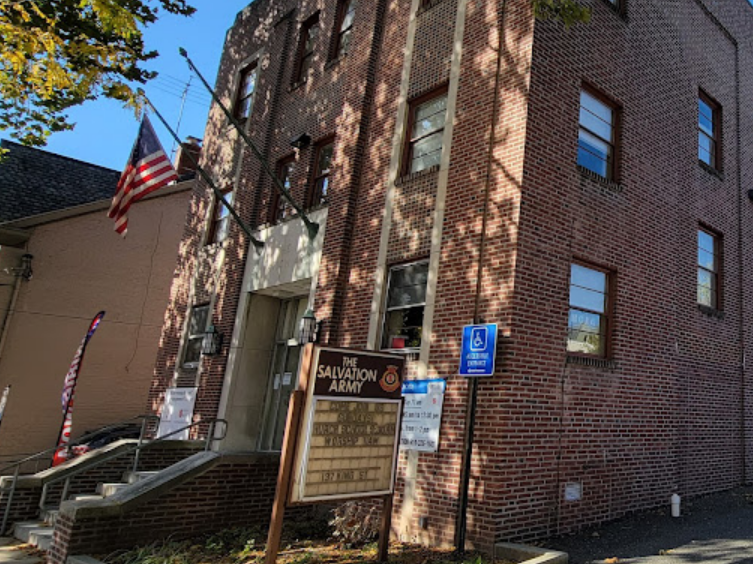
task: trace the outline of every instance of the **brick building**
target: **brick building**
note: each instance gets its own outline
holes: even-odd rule
[[[202,161],[265,246],[257,250],[200,184],[194,192],[150,395],[151,407],[158,412],[166,387],[199,386],[195,418],[225,417],[230,423],[224,450],[276,451],[298,357],[295,326],[308,307],[321,322],[320,342],[346,347],[396,350],[408,356],[408,376],[448,379],[439,449],[437,453],[402,452],[394,524],[402,538],[449,544],[454,539],[469,382],[457,376],[461,328],[475,319],[500,324],[501,346],[495,377],[480,381],[469,502],[468,539],[484,549],[496,540],[541,538],[668,501],[671,494],[694,495],[730,487],[751,480],[751,370],[744,364],[751,342],[753,212],[748,194],[753,170],[753,107],[745,93],[753,91],[753,10],[746,0],[584,0],[592,9],[591,23],[566,29],[556,22],[534,21],[529,0],[298,0],[257,0],[242,11],[229,31],[216,87],[292,194],[321,228],[314,238],[278,196],[257,161],[215,106],[209,116]],[[198,347],[209,325],[227,338],[219,355],[202,356]]]

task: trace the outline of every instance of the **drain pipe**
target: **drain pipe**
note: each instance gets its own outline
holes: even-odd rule
[[[499,94],[501,78],[502,58],[502,52],[505,37],[504,28],[507,0],[502,0],[501,12],[498,16],[498,34],[497,57],[491,123],[487,153],[487,161],[479,252],[476,282],[473,323],[477,324],[481,322],[480,313],[480,302],[482,286],[483,262],[485,253],[491,178],[492,174],[493,152],[496,139],[496,126],[499,114]],[[468,496],[472,459],[479,378],[471,378],[466,415],[463,458],[460,475],[460,486],[458,512],[456,519],[455,546],[457,552],[463,553],[465,549],[467,522]]]

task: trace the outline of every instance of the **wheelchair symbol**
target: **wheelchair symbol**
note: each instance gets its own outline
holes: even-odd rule
[[[471,351],[482,351],[486,349],[487,341],[487,327],[478,327],[472,329],[471,336],[471,345],[470,347]]]

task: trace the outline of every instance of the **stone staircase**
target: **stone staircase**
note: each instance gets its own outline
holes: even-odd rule
[[[35,521],[16,522],[13,529],[13,536],[17,539],[47,552],[51,546],[56,519],[60,508],[48,508],[41,512],[40,519]],[[113,483],[99,483],[96,488],[96,492],[91,494],[78,494],[70,496],[71,501],[88,501],[105,499],[130,486],[157,474],[157,471],[142,471],[138,472],[126,471],[123,476],[123,482]]]

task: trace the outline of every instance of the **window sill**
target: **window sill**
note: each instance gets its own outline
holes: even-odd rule
[[[698,310],[704,315],[722,320],[726,318],[725,312],[712,307],[701,304],[697,304]]]
[[[580,165],[576,165],[582,177],[586,178],[597,183],[606,189],[614,193],[618,194],[622,193],[624,189],[623,185],[612,180],[606,178]]]
[[[571,364],[599,368],[616,369],[616,362],[612,359],[598,357],[584,356],[568,353],[567,358],[567,364]]]
[[[701,168],[711,175],[721,180],[725,179],[724,173],[718,170],[704,162],[698,159],[698,163]]]
[[[347,56],[347,52],[329,60],[324,66],[324,70],[327,71],[338,66],[341,62],[345,60]]]
[[[394,354],[403,355],[407,357],[417,357],[420,352],[420,348],[406,347],[407,348],[393,349],[389,348],[385,348],[381,349],[381,353],[382,352],[390,354]]]
[[[396,187],[414,180],[427,176],[431,176],[436,175],[439,171],[440,167],[439,165],[436,165],[420,171],[403,175],[397,178],[395,182]]]

